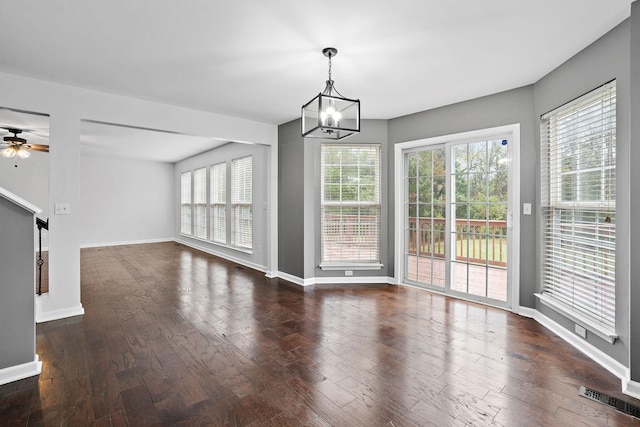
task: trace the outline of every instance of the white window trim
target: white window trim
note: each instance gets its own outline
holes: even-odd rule
[[[340,263],[337,262],[333,263],[322,263],[318,266],[323,270],[330,271],[353,270],[380,270],[384,265],[380,263]]]

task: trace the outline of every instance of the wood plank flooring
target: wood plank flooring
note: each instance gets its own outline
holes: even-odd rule
[[[82,300],[86,315],[37,325],[37,351],[43,362],[42,375],[0,386],[0,426],[99,426],[189,425],[297,426],[625,426],[640,425],[640,421],[577,395],[580,384],[637,403],[620,392],[620,381],[534,321],[503,311],[436,295],[422,290],[388,285],[352,285],[316,287],[306,291],[279,279],[266,279],[263,274],[174,243],[82,249]]]

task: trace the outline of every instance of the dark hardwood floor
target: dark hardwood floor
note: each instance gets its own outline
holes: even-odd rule
[[[0,386],[0,425],[131,426],[155,425],[348,426],[527,426],[640,425],[639,420],[577,395],[580,384],[638,404],[620,392],[620,381],[534,321],[503,311],[404,287],[381,285],[329,286],[306,290],[174,243],[82,249],[82,300],[86,315],[37,325],[37,351],[43,362],[42,375]]]

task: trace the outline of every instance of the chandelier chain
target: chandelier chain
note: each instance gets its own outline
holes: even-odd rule
[[[329,58],[329,62],[328,73],[329,81],[333,80],[332,79],[332,55],[329,55],[328,58]]]

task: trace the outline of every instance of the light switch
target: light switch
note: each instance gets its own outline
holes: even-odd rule
[[[523,214],[526,215],[531,215],[532,213],[532,207],[531,203],[524,203],[523,206]]]
[[[69,215],[70,213],[70,203],[62,203],[58,202],[54,204],[54,213],[57,215]]]

